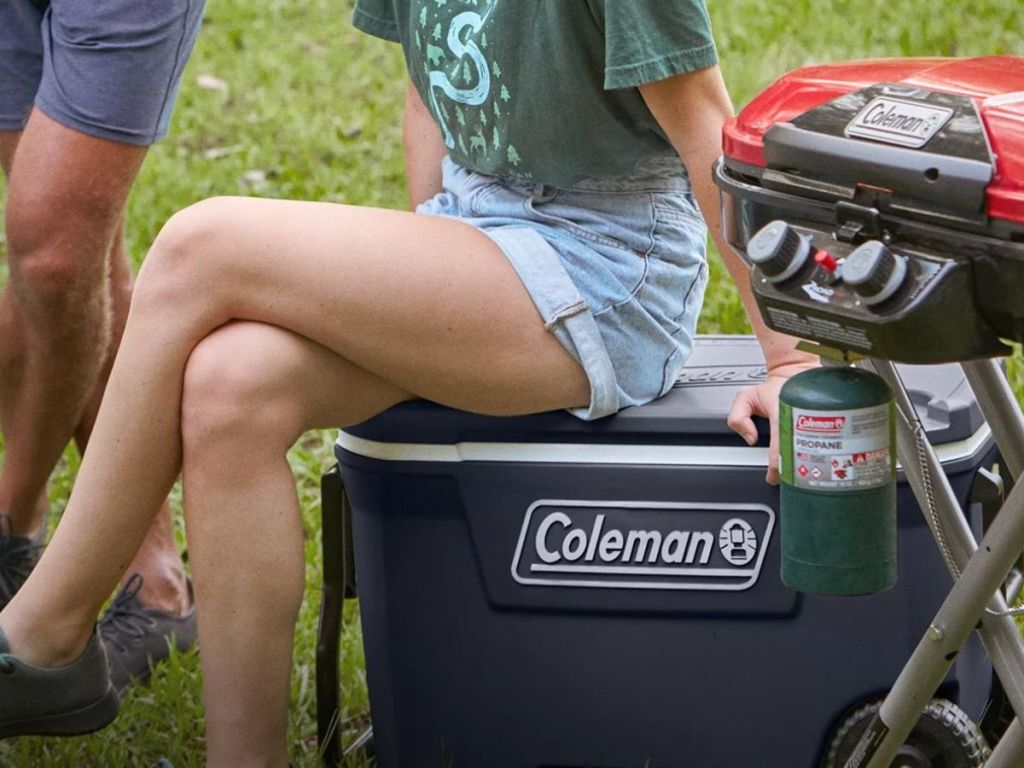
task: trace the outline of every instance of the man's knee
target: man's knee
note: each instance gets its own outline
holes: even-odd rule
[[[185,370],[182,400],[182,438],[186,455],[227,447],[241,451],[286,451],[302,431],[302,419],[295,401],[269,371],[264,357],[258,354],[258,335],[249,324],[236,323],[227,325],[206,338],[193,350]]]
[[[103,293],[111,243],[120,219],[120,211],[85,201],[75,203],[53,200],[30,201],[11,199],[6,216],[7,245],[12,287],[22,304],[46,308],[51,304],[79,304]]]

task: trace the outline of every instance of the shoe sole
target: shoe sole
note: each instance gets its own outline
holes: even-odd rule
[[[0,739],[18,736],[72,736],[88,734],[103,728],[115,719],[119,710],[119,699],[112,685],[100,699],[82,708],[68,712],[0,723]]]

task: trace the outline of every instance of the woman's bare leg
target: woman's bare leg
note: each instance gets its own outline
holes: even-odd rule
[[[305,338],[273,326],[253,323],[232,323],[206,337],[193,352],[186,370],[182,411],[186,519],[197,598],[207,726],[208,765],[215,766],[286,765],[287,718],[294,624],[301,600],[304,581],[303,537],[294,479],[284,455],[293,442],[309,426],[359,422],[409,395]]]
[[[583,371],[546,330],[511,266],[490,240],[475,229],[454,221],[395,212],[323,204],[222,198],[197,205],[176,216],[159,237],[141,274],[130,319],[93,436],[61,525],[32,578],[0,616],[13,653],[30,662],[51,666],[74,659],[84,646],[99,607],[112,590],[151,522],[137,510],[157,509],[181,465],[182,382],[188,357],[202,340],[230,321],[247,320],[278,326],[319,345],[391,386],[391,397],[421,396],[466,409],[492,413],[528,412],[586,404],[589,389]],[[253,448],[239,441],[237,462]],[[118,530],[117,538],[101,532]]]

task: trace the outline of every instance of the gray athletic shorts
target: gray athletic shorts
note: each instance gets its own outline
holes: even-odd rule
[[[137,145],[150,145],[166,133],[181,74],[198,34],[205,0],[0,0],[0,130],[22,130],[34,104],[51,118],[68,127],[96,137]]]

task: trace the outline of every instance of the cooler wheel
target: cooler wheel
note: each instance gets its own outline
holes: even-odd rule
[[[890,768],[981,768],[991,753],[977,725],[956,705],[944,699],[935,699],[930,702]],[[881,706],[881,701],[875,701],[856,710],[842,722],[831,741],[823,768],[843,768],[854,750],[861,735]]]

